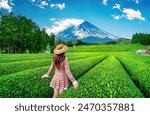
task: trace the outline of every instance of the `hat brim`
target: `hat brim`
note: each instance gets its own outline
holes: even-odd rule
[[[63,49],[61,50],[57,50],[55,47],[54,52],[54,54],[60,54],[66,52],[68,50],[68,46],[64,45],[63,44]]]

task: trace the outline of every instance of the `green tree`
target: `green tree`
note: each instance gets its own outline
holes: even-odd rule
[[[46,33],[45,29],[40,30],[39,26],[30,19],[28,19],[24,16],[14,16],[13,13],[7,14],[9,15],[5,15],[1,13],[0,14],[0,52],[7,53],[24,53],[27,51],[31,52],[29,53],[35,52],[33,53],[44,51],[46,48],[48,44],[49,38],[48,34]]]
[[[49,42],[51,53],[53,53],[53,51],[56,45],[55,42],[55,37],[54,33],[51,33],[50,37]]]
[[[131,43],[134,44],[139,43],[143,45],[150,45],[150,34],[141,33],[137,33],[133,35],[132,38]]]
[[[79,42],[76,40],[74,40],[71,42],[74,48],[77,46],[75,45]]]

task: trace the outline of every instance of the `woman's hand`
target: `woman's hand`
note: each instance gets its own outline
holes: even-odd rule
[[[79,85],[77,81],[75,81],[73,82],[74,88],[75,89],[77,89]]]
[[[42,78],[46,78],[50,77],[46,74],[45,74],[40,77]]]

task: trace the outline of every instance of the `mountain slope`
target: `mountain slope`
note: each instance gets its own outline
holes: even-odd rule
[[[63,40],[61,41],[66,41],[64,42],[78,39],[80,39],[81,41],[93,43],[104,42],[108,42],[113,40],[114,39],[118,39],[117,37],[99,28],[92,24],[87,21],[85,21],[78,26],[77,27],[73,26],[68,28],[61,32],[57,35],[57,38]]]

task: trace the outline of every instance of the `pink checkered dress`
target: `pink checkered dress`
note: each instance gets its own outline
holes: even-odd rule
[[[67,56],[61,64],[60,63],[60,68],[58,69],[54,66],[53,61],[50,68],[48,72],[48,75],[50,75],[55,68],[55,73],[50,83],[50,87],[60,89],[64,89],[64,90],[68,88],[70,84],[70,80],[72,83],[77,80],[75,80],[75,79],[70,71],[68,63],[68,59]]]

